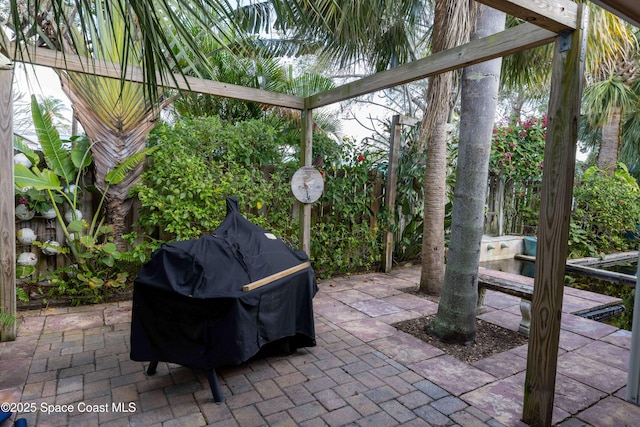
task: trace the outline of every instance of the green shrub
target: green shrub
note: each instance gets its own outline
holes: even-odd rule
[[[225,217],[225,199],[230,196],[238,197],[241,212],[251,221],[275,234],[294,247],[299,247],[298,234],[299,222],[293,211],[294,200],[290,188],[290,180],[298,165],[290,145],[291,135],[266,123],[255,120],[233,124],[224,123],[217,117],[183,119],[173,126],[163,125],[153,132],[150,144],[159,148],[153,153],[140,183],[134,190],[141,203],[138,224],[143,234],[132,233],[129,237],[137,242],[136,248],[124,255],[126,259],[144,263],[151,251],[166,241],[193,239],[214,230]],[[369,225],[373,192],[367,175],[375,168],[367,158],[367,153],[358,153],[353,142],[347,140],[339,145],[325,136],[317,135],[314,139],[314,156],[324,159],[325,192],[315,207],[312,223],[312,260],[316,268],[326,274],[371,268],[380,258],[381,242],[379,230]]]
[[[359,152],[353,141],[345,140],[343,143],[341,156],[331,165],[323,171],[325,182],[324,192],[320,200],[321,215],[314,219],[311,231],[311,253],[314,266],[319,274],[325,276],[335,273],[344,273],[370,269],[379,262],[382,252],[382,230],[386,229],[387,222],[383,211],[378,212],[377,221],[373,227],[370,221],[373,214],[371,211],[374,195],[371,175],[378,171],[371,162],[369,152]]]
[[[281,164],[283,155],[278,144],[277,131],[263,122],[255,120],[234,125],[226,124],[216,117],[183,119],[174,126],[162,125],[152,132],[150,144],[158,147],[144,173],[141,183],[133,189],[141,203],[140,216],[137,224],[151,237],[158,231],[160,240],[148,240],[149,250],[154,249],[164,241],[194,239],[214,230],[226,216],[226,197],[234,196],[238,198],[242,212],[252,221],[272,231],[285,239],[291,239],[297,231],[296,223],[291,218],[290,207],[280,202],[287,199],[289,190],[285,165]]]
[[[636,245],[635,241],[629,238],[630,234],[636,231],[636,227],[640,222],[640,190],[636,181],[629,173],[623,164],[619,164],[614,174],[610,176],[594,167],[587,169],[584,174],[580,183],[574,187],[574,210],[572,216],[571,234],[569,240],[569,252],[571,257],[588,256],[595,256],[601,253],[608,253],[627,250]]]

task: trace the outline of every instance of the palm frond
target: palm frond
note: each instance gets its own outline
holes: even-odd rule
[[[617,76],[611,76],[609,79],[594,83],[585,88],[583,96],[583,109],[584,113],[593,126],[600,126],[607,122],[615,109],[620,108],[624,110],[631,108],[637,102],[637,96],[631,91],[629,86]]]
[[[130,171],[145,160],[145,158],[159,148],[159,145],[151,148],[146,148],[143,150],[130,156],[105,175],[105,181],[110,185],[116,185],[122,181]]]
[[[204,54],[199,51],[192,29],[196,27],[210,33],[223,45],[234,38],[237,26],[233,19],[235,11],[228,0],[205,0],[194,2],[190,0],[154,0],[148,1],[98,0],[52,0],[45,2],[38,0],[10,0],[10,17],[7,26],[13,30],[17,56],[26,54],[29,61],[29,50],[18,51],[16,47],[22,44],[31,45],[37,42],[59,51],[63,56],[70,53],[87,55],[91,52],[101,52],[103,40],[99,36],[99,26],[107,22],[113,33],[122,35],[117,54],[122,64],[121,82],[126,82],[127,65],[141,65],[145,76],[145,95],[154,102],[158,97],[157,88],[163,83],[177,80],[171,71],[181,72],[179,52],[188,52],[194,63],[189,64],[193,69],[196,62],[206,63]],[[113,23],[114,16],[120,16],[124,23],[122,27]],[[3,49],[9,50],[8,40],[0,40]],[[125,32],[115,31],[119,28],[127,28]],[[48,16],[44,22],[42,16]]]

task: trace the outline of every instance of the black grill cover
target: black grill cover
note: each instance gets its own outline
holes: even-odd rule
[[[318,289],[313,270],[309,267],[248,292],[242,292],[242,286],[307,262],[308,258],[305,252],[294,250],[271,234],[244,218],[239,212],[236,198],[229,198],[227,202],[227,214],[225,219],[213,233],[194,240],[182,241],[163,245],[142,268],[134,283],[131,335],[131,359],[138,361],[163,361],[206,370],[245,362],[267,344],[287,344],[289,351],[315,345],[315,337],[312,300]]]

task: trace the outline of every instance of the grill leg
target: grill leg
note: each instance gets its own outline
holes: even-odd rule
[[[157,370],[158,362],[159,361],[151,361],[145,373],[146,376],[151,376],[155,374]]]
[[[219,403],[224,401],[224,398],[220,389],[215,369],[211,369],[206,371],[209,383],[212,393],[215,402]]]

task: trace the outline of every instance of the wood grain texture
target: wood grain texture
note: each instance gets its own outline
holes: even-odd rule
[[[14,193],[13,140],[12,119],[13,115],[12,102],[12,88],[13,66],[0,67],[0,213],[0,304],[4,313],[11,315],[16,315],[16,290],[15,286],[16,264],[16,245]],[[14,323],[13,325],[0,330],[0,341],[16,340],[16,327]]]
[[[301,97],[245,87],[237,85],[175,74],[162,76],[158,75],[158,82],[163,82],[163,86],[167,88],[179,89],[184,91],[200,93],[290,108],[301,110],[304,106],[304,101]],[[120,64],[106,61],[92,60],[80,56],[68,54],[63,55],[59,52],[43,48],[29,48],[18,52],[14,57],[15,61],[22,62],[54,68],[83,73],[93,74],[97,76],[119,79],[122,73]],[[128,67],[125,74],[127,80],[140,83],[144,83],[144,74],[142,69],[138,67]],[[14,53],[14,45],[9,49]]]
[[[478,2],[502,11],[508,14],[522,19],[525,21],[554,32],[571,31],[577,29],[577,4],[570,0],[477,0]]]
[[[430,76],[453,70],[545,44],[554,40],[556,33],[538,27],[532,24],[525,23],[494,35],[467,43],[449,50],[436,53],[428,57],[411,62],[398,67],[369,76],[356,81],[309,97],[305,99],[305,105],[309,108],[316,108],[399,85],[423,79]]]
[[[289,276],[297,272],[305,269],[311,267],[310,262],[306,262],[282,271],[258,280],[251,283],[243,286],[242,289],[243,292],[247,292],[253,290],[271,283],[282,278]]]
[[[312,166],[313,130],[313,125],[312,110],[303,110],[301,118],[301,123],[302,127],[301,132],[301,162],[303,166]],[[300,202],[296,202],[301,206],[300,211],[300,226],[299,237],[301,248],[309,257],[311,253],[311,219],[312,213],[311,204],[304,204]]]
[[[541,199],[532,309],[532,314],[524,392],[523,421],[532,426],[551,426],[552,418],[564,283],[565,264],[567,256],[569,224],[570,220],[578,126],[584,67],[584,52],[588,9],[582,5],[579,9],[580,28],[572,33],[570,48],[562,52],[560,40],[556,41],[552,73],[548,128],[544,156],[544,168],[541,189]]]
[[[399,149],[401,137],[401,115],[393,115],[391,125],[391,135],[389,156],[385,197],[385,205],[388,212],[389,218],[388,230],[385,234],[384,239],[384,255],[382,269],[385,273],[389,273],[393,265],[393,257],[394,235],[392,231],[395,221],[395,206],[397,190],[397,182],[398,180],[397,173],[399,157]]]

